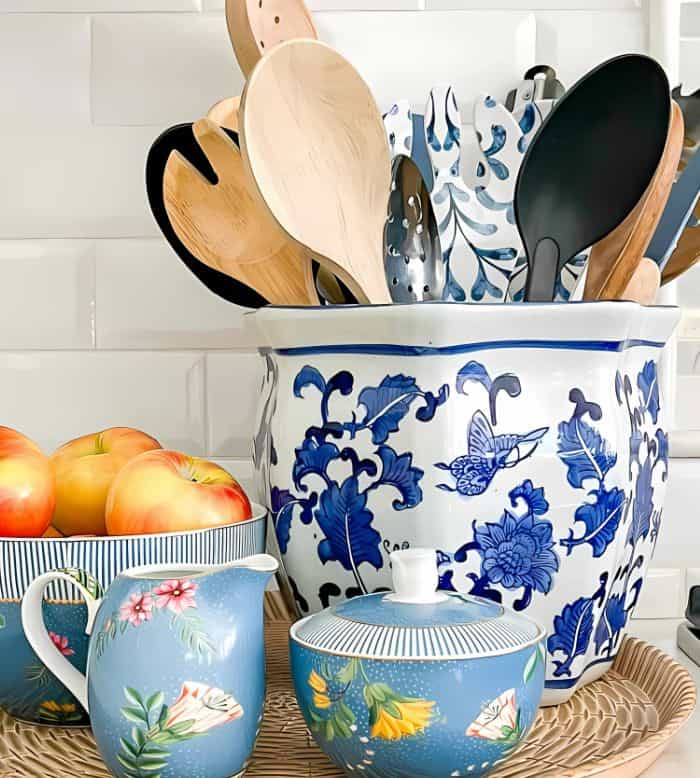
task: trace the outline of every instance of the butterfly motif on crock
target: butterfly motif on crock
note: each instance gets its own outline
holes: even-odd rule
[[[517,245],[519,239],[512,212],[514,186],[522,156],[517,143],[522,134],[517,123],[505,108],[486,95],[482,95],[475,101],[474,118],[475,129],[485,160],[476,172],[478,183],[473,189],[466,185],[460,174],[462,119],[452,86],[441,86],[432,90],[427,103],[425,115],[426,140],[435,178],[432,196],[447,272],[446,297],[459,301],[489,302],[504,301],[510,277],[518,257]]]
[[[497,425],[497,399],[502,392],[513,398],[520,396],[522,389],[518,377],[509,373],[502,374],[492,379],[487,369],[482,363],[472,360],[464,365],[457,373],[455,385],[457,393],[468,395],[472,390],[469,386],[482,387],[487,391],[491,422],[480,409],[473,414],[467,432],[467,453],[456,458],[450,464],[436,463],[438,469],[449,471],[455,481],[455,485],[437,484],[437,488],[467,496],[482,495],[488,488],[499,470],[510,469],[532,456],[549,428],[539,428],[523,434],[495,434],[492,425]]]
[[[467,435],[468,453],[458,457],[449,464],[437,463],[436,467],[443,470],[449,470],[456,483],[454,487],[447,484],[438,484],[437,487],[445,491],[456,492],[465,496],[473,496],[483,494],[488,488],[499,470],[514,468],[533,454],[549,428],[539,428],[525,434],[503,434],[495,435],[489,421],[481,411],[476,411],[470,422]]]
[[[411,411],[418,422],[429,422],[449,397],[449,386],[443,385],[435,392],[421,390],[414,377],[399,374],[385,377],[377,386],[364,387],[357,396],[357,410],[345,421],[331,419],[330,403],[335,395],[348,396],[354,391],[354,377],[347,370],[336,373],[327,380],[316,368],[307,364],[296,376],[293,389],[295,397],[303,399],[304,390],[312,386],[321,394],[320,425],[307,428],[303,442],[295,449],[295,461],[291,473],[293,489],[272,488],[271,505],[275,529],[282,554],[287,553],[294,518],[298,517],[304,525],[315,524],[322,536],[317,545],[317,554],[322,563],[337,562],[354,576],[357,593],[368,593],[362,575],[362,566],[366,564],[380,570],[384,564],[381,535],[373,526],[374,515],[370,505],[375,491],[393,488],[399,495],[392,503],[393,509],[399,511],[413,508],[421,502],[423,470],[414,466],[412,452],[397,453],[387,442]],[[361,458],[353,442],[361,436],[375,447],[372,458]],[[339,477],[341,466],[346,472]],[[325,597],[334,596],[329,590]]]
[[[127,776],[142,778],[158,774],[167,767],[173,746],[203,735],[214,729],[243,718],[244,710],[232,694],[203,683],[185,681],[178,697],[171,705],[165,704],[165,695],[160,690],[147,697],[140,694],[136,689],[128,687],[123,690],[128,705],[121,708],[121,716],[132,725],[131,736],[120,738],[121,751],[116,755]]]

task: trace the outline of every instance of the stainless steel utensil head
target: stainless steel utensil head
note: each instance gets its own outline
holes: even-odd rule
[[[397,155],[392,166],[392,181],[388,207],[388,215],[384,231],[384,266],[388,287],[393,301],[403,303],[442,299],[446,281],[445,266],[442,255],[437,224],[429,191],[418,168],[411,158],[404,155]]]

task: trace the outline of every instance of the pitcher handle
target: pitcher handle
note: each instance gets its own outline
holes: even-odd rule
[[[37,577],[26,590],[21,607],[21,619],[26,639],[38,657],[49,670],[76,697],[87,713],[88,711],[87,679],[85,675],[75,668],[53,643],[44,622],[42,606],[45,589],[50,583],[61,580],[77,588],[84,597],[88,612],[86,634],[90,635],[101,600],[102,592],[99,583],[87,573],[77,570],[56,570]]]

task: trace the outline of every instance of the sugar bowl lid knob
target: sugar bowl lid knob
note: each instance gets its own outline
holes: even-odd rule
[[[385,600],[396,603],[419,604],[434,604],[443,602],[449,599],[447,595],[437,591],[438,582],[437,561],[436,550],[424,548],[410,548],[410,549],[394,551],[390,555],[392,567],[393,593],[386,596]]]

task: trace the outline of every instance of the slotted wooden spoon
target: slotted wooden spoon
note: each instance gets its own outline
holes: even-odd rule
[[[268,208],[282,228],[298,243],[307,247],[311,255],[335,274],[359,301],[377,304],[391,302],[383,270],[383,228],[391,180],[390,153],[382,116],[368,87],[351,64],[332,48],[318,41],[297,39],[278,45],[259,62],[249,79],[242,99],[241,149],[247,165]]]
[[[621,224],[594,246],[588,260],[588,270],[584,293],[584,300],[606,300],[623,299],[624,294],[645,254],[661,218],[673,185],[683,147],[684,128],[683,114],[675,101],[672,105],[669,128],[663,153],[655,174],[645,193]]]
[[[251,188],[238,148],[222,129],[209,119],[201,119],[192,126],[194,134],[219,180],[213,185],[177,151],[172,152],[166,165],[163,184],[164,200],[169,220],[182,243],[203,262],[247,285],[272,303],[284,305],[318,305],[310,262],[304,250],[289,242]]]
[[[310,13],[302,0],[226,0],[226,16],[229,33],[238,62],[244,75],[248,77],[261,57],[270,51],[281,42],[298,38],[306,38],[317,39],[317,32]]]

